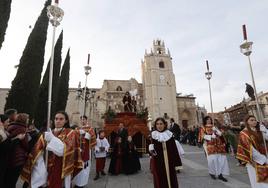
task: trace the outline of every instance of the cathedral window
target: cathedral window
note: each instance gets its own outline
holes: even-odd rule
[[[159,68],[165,68],[164,62],[162,61],[160,61],[159,64]]]
[[[158,48],[157,51],[158,54],[162,54],[162,52],[160,48]]]
[[[116,91],[123,91],[121,86],[118,86],[116,89]]]

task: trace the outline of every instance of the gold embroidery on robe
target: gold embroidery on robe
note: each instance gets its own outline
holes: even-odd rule
[[[226,144],[224,139],[223,136],[219,136],[217,134],[215,139],[211,139],[211,141],[207,141],[206,139],[206,148],[205,148],[207,155],[221,153],[221,154],[225,154],[226,152]],[[201,138],[199,138],[200,140],[204,139],[204,136],[207,135],[212,135],[214,131],[213,130],[213,125],[206,125],[201,128],[199,136]]]
[[[21,173],[21,179],[25,181],[30,184],[31,180],[31,173],[35,163],[36,163],[36,161],[41,154],[45,147],[45,143],[43,135],[40,135],[39,139],[38,140],[30,154],[29,153],[28,158]]]
[[[262,154],[266,155],[265,154],[265,150],[264,143],[258,143],[257,140],[254,135],[250,135],[249,131],[246,128],[240,132],[239,137],[239,141],[236,158],[242,162],[242,164],[250,163],[255,169],[256,171],[257,182],[264,182],[268,183],[268,166],[267,164],[261,165],[253,161],[253,155],[252,157],[253,151],[253,147]]]

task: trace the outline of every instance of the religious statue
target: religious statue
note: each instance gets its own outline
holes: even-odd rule
[[[250,84],[246,83],[246,91],[248,94],[248,95],[251,99],[251,101],[254,101],[255,99],[254,90]]]
[[[132,105],[131,101],[132,103],[131,97],[129,92],[127,91],[124,96],[123,98],[124,110],[126,112],[132,112]]]
[[[131,101],[132,106],[133,110],[132,108],[133,112],[135,112],[137,111],[137,102],[134,96],[132,96],[132,100]]]

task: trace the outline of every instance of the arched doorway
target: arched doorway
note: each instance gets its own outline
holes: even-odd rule
[[[185,109],[182,113],[182,119],[181,117],[182,123],[182,127],[186,129],[188,128],[189,124],[190,116],[190,112],[189,111]]]

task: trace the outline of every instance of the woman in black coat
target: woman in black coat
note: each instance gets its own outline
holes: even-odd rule
[[[0,114],[0,156],[0,183],[1,187],[6,187],[6,185],[5,181],[7,177],[6,176],[8,165],[8,154],[19,144],[20,140],[24,139],[25,135],[21,134],[20,134],[13,138],[14,139],[9,138],[9,134],[6,130],[9,123],[8,121],[8,117],[2,114]]]
[[[139,159],[138,152],[136,151],[136,147],[132,140],[132,137],[130,136],[128,136],[127,145],[123,158],[123,169],[124,173],[128,175],[129,174],[133,174],[138,172],[141,168],[140,162]]]

